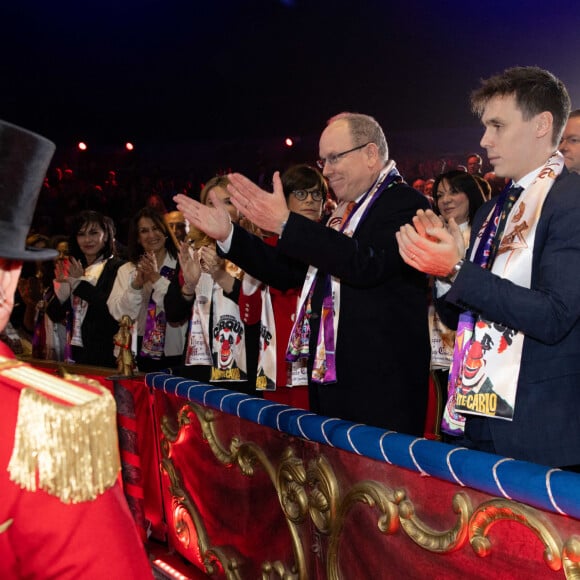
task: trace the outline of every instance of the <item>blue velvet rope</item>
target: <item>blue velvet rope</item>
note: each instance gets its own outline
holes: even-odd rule
[[[429,440],[335,418],[330,418],[226,389],[163,373],[146,374],[146,384],[161,391],[263,425],[294,436],[324,444],[421,473],[497,496],[518,501],[548,511],[580,519],[580,474],[573,473]]]

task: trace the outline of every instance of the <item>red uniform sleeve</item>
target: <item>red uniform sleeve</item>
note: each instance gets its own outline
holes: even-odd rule
[[[1,578],[24,578],[101,580],[107,578],[122,578],[126,580],[138,580],[152,578],[152,573],[144,547],[139,537],[119,485],[117,484],[95,500],[76,504],[63,504],[59,499],[42,492],[22,492],[12,515],[13,522],[0,539],[0,552],[4,552],[4,540],[8,544],[13,556],[0,565],[0,570],[12,559],[12,569],[1,574]]]
[[[153,577],[146,553],[118,482],[95,500],[66,505],[58,498],[43,491],[28,492],[9,480],[8,465],[13,447],[20,392],[13,382],[0,374],[0,492],[0,579],[15,580],[22,578],[33,580],[99,580],[108,579],[141,580]],[[0,346],[0,356],[12,355]]]

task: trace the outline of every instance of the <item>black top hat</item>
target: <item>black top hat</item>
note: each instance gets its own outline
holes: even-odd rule
[[[25,241],[31,225],[38,196],[55,149],[55,144],[43,137],[22,128],[0,120],[0,257],[11,259],[27,261],[46,260],[55,258],[58,254],[55,250],[26,248]]]

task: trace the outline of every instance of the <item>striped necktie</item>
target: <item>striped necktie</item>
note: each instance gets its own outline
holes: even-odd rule
[[[354,208],[356,206],[356,202],[354,201],[350,201],[347,205],[347,206],[342,217],[340,225],[339,230],[343,231],[342,230]]]

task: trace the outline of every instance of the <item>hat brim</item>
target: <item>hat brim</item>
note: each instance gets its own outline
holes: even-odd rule
[[[13,249],[0,249],[0,257],[16,260],[27,261],[41,261],[54,260],[59,254],[59,252],[53,249],[28,247],[23,250]]]

